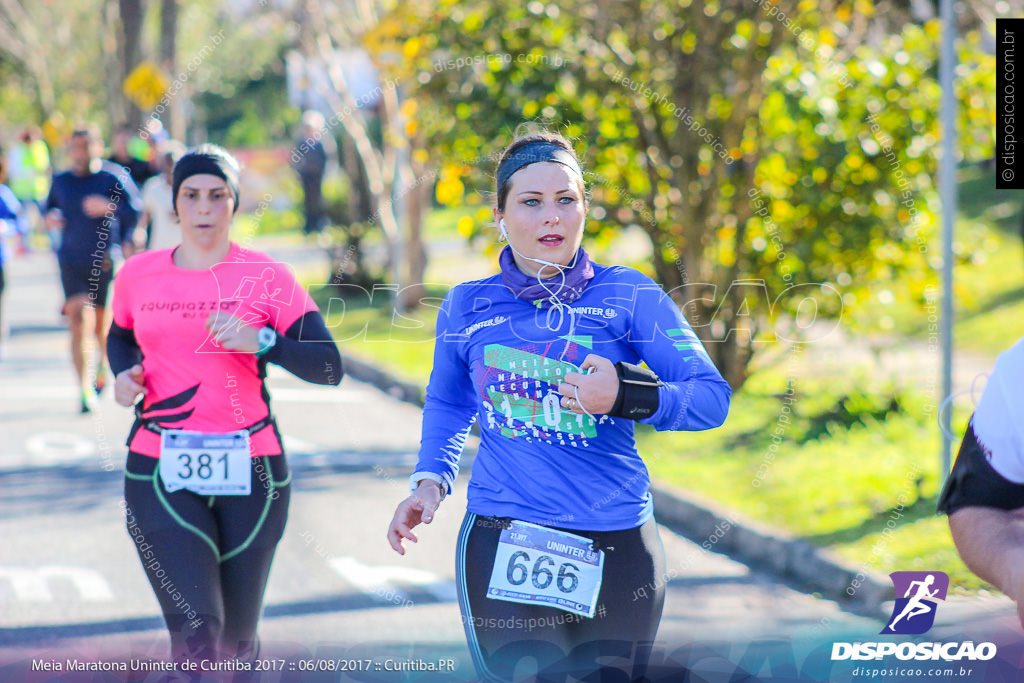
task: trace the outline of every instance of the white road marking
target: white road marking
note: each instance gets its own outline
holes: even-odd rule
[[[79,434],[53,431],[37,433],[27,438],[25,442],[25,448],[33,463],[55,463],[82,460],[95,454],[96,450],[94,442],[88,438]]]
[[[4,398],[9,399],[11,403],[20,402],[26,399],[71,399],[80,397],[80,392],[71,385],[55,385],[51,386],[34,384],[30,385],[5,384]]]
[[[284,449],[288,456],[309,465],[341,465],[357,467],[406,465],[415,464],[418,454],[414,449],[402,452],[343,451],[334,449],[285,434],[283,438]]]
[[[343,404],[366,403],[370,398],[370,394],[364,391],[352,390],[284,387],[278,388],[269,387],[272,403],[288,402],[293,403],[336,403]]]
[[[347,581],[363,592],[372,596],[381,601],[396,604],[411,600],[405,592],[397,585],[420,588],[442,601],[456,601],[454,582],[446,580],[431,572],[421,569],[391,565],[377,566],[366,565],[352,557],[344,556],[329,559],[329,565]]]
[[[284,433],[282,436],[284,450],[289,455],[312,454],[318,453],[325,449],[319,445],[307,440],[292,436]]]
[[[54,602],[54,597],[50,589],[50,581],[57,579],[64,579],[72,583],[83,601],[92,602],[105,602],[114,600],[114,596],[108,584],[101,574],[92,569],[59,565],[46,565],[39,567],[0,567],[0,585],[7,582],[13,590],[15,599],[25,602]]]

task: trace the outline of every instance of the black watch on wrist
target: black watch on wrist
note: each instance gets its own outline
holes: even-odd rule
[[[648,368],[624,362],[617,362],[615,367],[619,382],[618,392],[613,408],[606,414],[612,417],[638,420],[648,418],[657,412],[660,403],[659,388],[663,384],[656,374]]]

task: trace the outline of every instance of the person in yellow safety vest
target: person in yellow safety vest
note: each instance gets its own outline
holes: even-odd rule
[[[13,146],[8,156],[8,164],[9,186],[17,199],[26,207],[34,207],[32,220],[38,219],[38,224],[42,223],[42,204],[46,199],[51,180],[51,168],[49,151],[39,128],[35,126],[28,126],[19,134],[17,143]],[[28,251],[29,232],[21,234],[21,250]],[[57,245],[52,242],[55,236],[51,235],[51,244],[55,250]]]

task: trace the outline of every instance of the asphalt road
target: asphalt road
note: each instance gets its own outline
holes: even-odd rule
[[[464,489],[458,488],[404,559],[392,552],[383,537],[394,506],[404,497],[419,438],[420,410],[346,377],[339,389],[310,386],[277,369],[268,380],[294,475],[290,520],[271,573],[261,631],[264,657],[286,668],[265,674],[264,680],[348,680],[348,674],[298,672],[309,664],[337,668],[347,657],[371,661],[371,670],[350,675],[359,680],[474,680],[455,597],[453,563],[456,535],[465,506]],[[0,681],[79,680],[67,674],[51,679],[31,668],[49,660],[117,661],[165,657],[167,642],[157,604],[124,527],[122,504],[124,439],[131,421],[129,411],[115,404],[108,390],[92,415],[79,415],[68,352],[68,333],[59,320],[60,292],[55,263],[48,253],[8,262],[4,311],[12,329],[0,373]],[[800,593],[772,578],[662,529],[672,579],[667,584],[667,600],[653,667],[670,681],[689,667],[692,681],[729,680],[737,664],[770,680],[855,680],[852,662],[818,662],[836,640],[877,640],[881,622],[843,612],[835,603]],[[1020,631],[1006,602],[995,599],[961,606],[955,629],[965,620],[1001,632]],[[437,674],[383,671],[417,662],[440,662],[452,670]]]

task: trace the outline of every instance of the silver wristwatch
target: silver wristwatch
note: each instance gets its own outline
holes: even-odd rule
[[[429,472],[415,472],[410,478],[410,491],[414,493],[418,486],[420,481],[425,480],[430,480],[439,484],[441,495],[441,500],[444,500],[448,493],[448,485],[444,478],[439,475]]]

